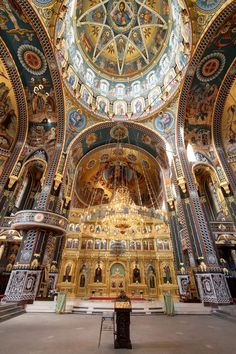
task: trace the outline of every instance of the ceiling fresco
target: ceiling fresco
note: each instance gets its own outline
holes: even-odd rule
[[[17,135],[18,125],[18,116],[16,100],[11,82],[9,76],[5,67],[3,63],[0,58],[0,148],[6,150],[10,150],[14,143]]]
[[[20,74],[24,86],[27,99],[29,116],[29,128],[28,143],[30,147],[43,146],[49,144],[56,140],[56,129],[57,123],[56,106],[56,102],[51,78],[50,69],[39,40],[35,32],[22,12],[21,7],[14,1],[2,1],[0,11],[0,34],[12,56]]]
[[[224,109],[222,123],[222,140],[224,143],[224,149],[228,158],[230,162],[236,161],[236,103],[235,99],[236,95],[236,83],[235,81],[229,93]],[[232,167],[233,167],[235,171],[235,164],[232,163]]]
[[[236,26],[235,27],[236,17],[235,15],[227,19],[207,44],[207,45],[201,57],[198,55],[198,63],[194,74],[191,81],[191,85],[188,86],[188,91],[183,90],[182,98],[186,94],[185,109],[185,125],[184,129],[185,135],[185,144],[190,143],[196,151],[204,151],[208,154],[213,153],[209,148],[212,142],[212,129],[213,109],[221,86],[227,72],[235,58]],[[184,108],[180,105],[181,110]]]
[[[199,9],[208,12],[217,9],[222,2],[222,0],[196,0],[196,5]]]
[[[24,16],[19,5],[17,5],[15,1],[1,1],[0,16],[1,25],[0,28],[0,34],[14,58],[16,64],[20,71],[24,86],[26,86],[30,89],[33,90],[35,83],[43,83],[44,80],[49,87],[51,84],[51,78],[48,65],[40,43],[34,31],[28,21]]]
[[[160,207],[158,199],[162,192],[160,174],[160,169],[155,161],[143,151],[139,149],[135,149],[123,144],[110,144],[105,147],[96,149],[86,155],[79,163],[77,171],[77,176],[75,182],[75,191],[78,201],[84,205],[96,205],[109,203],[115,189],[119,187],[128,187],[131,197],[136,204],[150,205],[152,199],[155,203],[155,207]]]
[[[162,8],[160,1],[155,3],[135,1],[110,1],[106,0],[102,2],[96,1],[77,1],[77,39],[84,55],[102,74],[108,78],[112,76],[119,79],[127,80],[127,76],[131,77],[145,71],[151,65],[153,60],[158,60],[158,55],[166,39],[168,31],[168,21],[170,16],[168,2],[164,2]]]
[[[86,131],[86,133],[81,136],[76,140],[74,142],[70,148],[73,154],[75,154],[79,158],[96,148],[103,145],[114,143],[130,144],[139,147],[147,152],[155,158],[159,164],[163,169],[167,169],[168,163],[164,142],[154,133],[144,128],[140,125],[130,125],[123,123],[114,123],[110,126],[100,126],[99,124]]]
[[[188,62],[191,49],[191,26],[187,8],[183,0],[135,1],[97,1],[77,1],[69,0],[67,13],[65,20],[58,19],[55,38],[58,51],[58,60],[61,65],[67,85],[85,107],[93,108],[100,117],[116,120],[124,120],[142,118],[147,114],[161,107],[173,96],[183,76],[183,72]]]

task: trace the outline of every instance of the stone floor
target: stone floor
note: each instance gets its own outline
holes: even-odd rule
[[[104,332],[100,348],[97,348],[99,330],[101,317],[97,315],[78,315],[36,314],[30,313],[14,318],[0,324],[0,354],[84,354],[101,353],[105,354],[120,353],[124,354],[133,352],[131,351],[127,349],[113,349],[113,336],[111,332]],[[219,354],[230,354],[235,353],[235,348],[236,344],[235,335],[236,323],[231,322],[226,319],[206,315],[202,316],[197,315],[193,316],[187,316],[181,315],[173,317],[169,317],[162,315],[155,316],[132,316],[131,321],[131,338],[133,346],[133,351],[136,354],[147,354],[151,353],[160,354],[206,354],[210,353]]]

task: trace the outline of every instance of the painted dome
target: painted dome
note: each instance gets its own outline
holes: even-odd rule
[[[168,30],[169,10],[167,6],[160,8],[160,2],[155,2],[152,7],[145,4],[145,2],[135,1],[123,2],[125,1],[105,1],[101,3],[96,3],[91,6],[91,2],[85,1],[81,1],[80,6],[77,10],[77,40],[82,50],[83,55],[101,74],[105,78],[110,79],[111,75],[115,80],[122,81],[126,81],[138,76],[143,75],[152,64],[158,59],[159,55],[167,36]]]
[[[58,50],[58,60],[66,73],[66,81],[82,104],[93,106],[98,115],[108,118],[123,119],[132,119],[143,118],[148,112],[156,110],[165,104],[175,93],[189,58],[191,38],[190,23],[187,9],[183,0],[132,0],[128,1],[112,0],[69,0],[65,21],[58,19],[56,33],[56,43]]]

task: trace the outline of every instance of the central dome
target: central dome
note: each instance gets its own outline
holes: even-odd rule
[[[66,16],[64,20],[59,16],[55,32],[58,61],[62,68],[63,76],[67,85],[82,105],[91,109],[101,118],[117,120],[125,120],[143,118],[160,109],[175,93],[181,81],[189,59],[191,48],[191,25],[186,5],[184,0],[132,0],[128,1],[112,0],[68,0]]]
[[[114,1],[108,0],[100,2],[87,0],[78,2],[77,9],[77,42],[82,50],[84,57],[104,75],[110,77],[111,75],[123,80],[144,72],[156,60],[167,37],[168,28],[169,12],[167,6],[161,7],[159,1],[152,2],[152,8],[147,2],[135,1]]]

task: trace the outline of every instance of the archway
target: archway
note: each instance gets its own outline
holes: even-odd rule
[[[62,264],[69,260],[75,262],[74,272],[71,278],[65,281],[63,266],[59,275],[58,288],[67,289],[72,297],[102,298],[116,296],[118,290],[123,289],[133,298],[148,297],[157,297],[169,289],[175,296],[177,289],[173,259],[173,253],[166,209],[166,183],[169,177],[168,169],[168,159],[165,149],[165,142],[154,132],[138,124],[130,123],[102,123],[81,134],[79,138],[72,142],[68,161],[67,182],[65,189],[65,196],[68,202],[70,227],[66,236],[66,244],[63,254]],[[119,263],[124,267],[125,274],[111,272],[112,266]],[[163,275],[167,264],[172,275],[170,282],[166,282]],[[154,270],[153,274],[159,274],[159,280],[154,279],[148,267],[151,263]],[[159,247],[162,242],[165,247]]]

